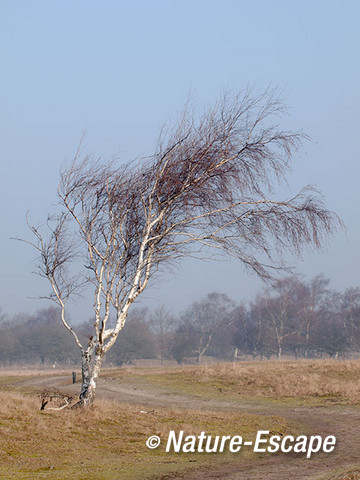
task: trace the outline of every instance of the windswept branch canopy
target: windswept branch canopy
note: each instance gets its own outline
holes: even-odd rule
[[[113,293],[109,299],[115,306],[121,305],[124,300],[131,299],[145,288],[151,273],[165,262],[189,254],[196,244],[215,248],[236,257],[262,277],[268,278],[272,275],[269,267],[276,266],[274,254],[276,247],[289,248],[299,253],[304,245],[309,244],[320,247],[324,235],[330,233],[339,223],[338,218],[325,207],[320,196],[314,189],[306,188],[293,198],[285,201],[275,201],[270,197],[275,183],[285,177],[291,156],[301,142],[302,134],[282,131],[271,122],[284,112],[284,107],[275,99],[271,91],[258,96],[245,95],[233,97],[225,95],[213,108],[200,117],[186,113],[172,131],[160,141],[156,153],[149,160],[117,167],[112,164],[102,164],[87,158],[80,162],[78,157],[62,172],[59,195],[66,212],[76,221],[87,248],[89,268],[94,272],[93,279],[105,293],[110,289]],[[263,264],[264,253],[269,259],[268,266]]]
[[[41,273],[51,281],[53,297],[62,307],[72,292],[84,279],[94,284],[94,338],[87,350],[96,349],[102,354],[111,347],[125,322],[129,307],[148,284],[151,275],[163,265],[204,247],[236,257],[246,266],[265,279],[271,278],[274,268],[281,266],[281,252],[288,248],[298,254],[305,245],[320,247],[324,237],[342,224],[337,216],[327,209],[317,191],[308,187],[289,200],[273,200],[274,187],[286,177],[292,155],[300,145],[303,135],[281,130],[275,121],[286,111],[271,90],[257,96],[247,93],[237,96],[225,95],[214,107],[202,115],[191,114],[187,109],[176,126],[160,139],[155,153],[148,160],[118,166],[88,157],[82,158],[79,150],[71,163],[62,170],[58,194],[62,210],[51,230],[50,238],[46,243],[38,229],[31,227],[36,239],[34,246],[41,252]],[[66,266],[73,256],[80,252],[86,258],[83,278],[68,278]],[[107,327],[111,306],[117,311],[115,326]]]

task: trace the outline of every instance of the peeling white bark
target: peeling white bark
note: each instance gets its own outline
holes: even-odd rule
[[[98,378],[102,363],[103,355],[99,353],[95,355],[93,362],[91,356],[84,354],[82,361],[82,380],[81,391],[79,399],[79,404],[86,406],[91,406],[94,400],[97,383]]]

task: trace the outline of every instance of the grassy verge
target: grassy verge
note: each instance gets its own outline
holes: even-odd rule
[[[115,370],[105,372],[104,376],[119,382],[125,382],[129,384],[140,384],[149,388],[161,389],[164,393],[176,393],[183,394],[188,396],[231,401],[241,398],[253,401],[275,400],[287,404],[326,405],[335,403],[350,404],[357,404],[360,400],[360,361],[301,361],[263,362],[247,362],[232,364],[220,364],[208,366],[187,366],[176,368],[154,369],[135,369],[131,368]]]

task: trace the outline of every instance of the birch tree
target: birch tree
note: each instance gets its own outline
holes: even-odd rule
[[[236,96],[226,95],[202,115],[193,113],[187,108],[176,125],[164,131],[152,156],[139,162],[118,165],[114,162],[102,162],[77,152],[72,162],[63,168],[58,189],[59,211],[48,219],[48,233],[30,224],[34,240],[32,244],[39,252],[39,273],[49,280],[52,292],[47,296],[61,307],[61,322],[74,338],[82,356],[82,382],[79,405],[93,404],[97,381],[104,357],[114,344],[125,324],[130,307],[167,264],[197,253],[202,257],[213,251],[237,257],[240,263],[264,279],[270,279],[278,269],[284,266],[280,253],[287,249],[299,254],[305,244],[320,248],[324,236],[333,231],[339,223],[337,217],[327,209],[318,193],[307,187],[289,200],[274,199],[274,187],[288,174],[290,158],[301,142],[303,135],[282,130],[276,123],[285,110],[271,90],[258,96],[247,92]],[[94,317],[93,332],[87,343],[83,343],[67,319],[68,301],[85,282],[92,284]],[[75,275],[70,274],[78,263],[70,263],[80,256],[84,267]]]
[[[313,329],[317,322],[319,317],[323,315],[324,304],[326,300],[326,296],[328,293],[328,287],[330,280],[325,278],[321,273],[303,285],[304,294],[302,304],[300,320],[301,324],[301,328],[302,342],[304,346],[304,355],[307,359],[309,356],[311,345],[311,340]]]
[[[157,337],[160,356],[161,365],[164,365],[165,359],[169,354],[171,340],[175,329],[176,321],[175,317],[168,311],[164,305],[161,305],[153,311],[153,312],[150,316],[149,325],[152,331]]]
[[[233,323],[232,312],[235,306],[234,303],[227,295],[213,292],[202,299],[191,304],[182,315],[183,323],[187,326],[187,330],[192,337],[193,349],[193,353],[196,355],[197,363],[201,364],[204,356],[213,344],[214,338],[220,329],[225,330]]]
[[[295,277],[287,277],[277,281],[273,287],[272,291],[267,290],[260,296],[258,300],[260,307],[260,313],[267,324],[269,334],[275,341],[277,360],[281,359],[285,340],[291,336],[296,335],[300,322],[300,318],[302,313],[302,306],[297,295],[300,289],[300,283]]]

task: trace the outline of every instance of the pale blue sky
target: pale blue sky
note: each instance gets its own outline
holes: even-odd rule
[[[317,185],[326,197],[328,205],[342,217],[348,228],[347,236],[340,234],[329,240],[326,253],[307,253],[302,261],[293,261],[306,277],[321,272],[332,278],[332,287],[340,289],[359,284],[359,243],[360,238],[358,186],[360,175],[359,149],[360,101],[360,36],[359,31],[360,5],[359,1],[193,1],[79,1],[0,0],[0,154],[2,169],[1,191],[2,195],[0,235],[2,258],[0,285],[1,291],[0,305],[5,312],[33,311],[44,306],[43,302],[27,299],[49,291],[46,282],[31,274],[35,255],[31,249],[8,239],[13,236],[26,236],[25,214],[28,209],[34,222],[42,221],[55,202],[59,167],[64,160],[72,156],[83,131],[87,130],[86,151],[109,156],[116,154],[124,161],[152,153],[161,125],[176,117],[191,90],[194,102],[200,105],[213,102],[223,87],[236,90],[252,84],[260,91],[270,85],[279,85],[291,113],[285,124],[287,128],[305,131],[313,140],[294,159],[294,169],[289,181],[291,193],[309,183]],[[226,292],[236,300],[251,298],[262,283],[243,272],[242,266],[235,261],[215,264],[189,261],[174,275],[167,275],[159,285],[145,293],[143,304],[153,306],[163,302],[176,311],[198,297],[214,290]],[[73,310],[72,316],[78,320],[85,320],[91,311],[82,300]]]

